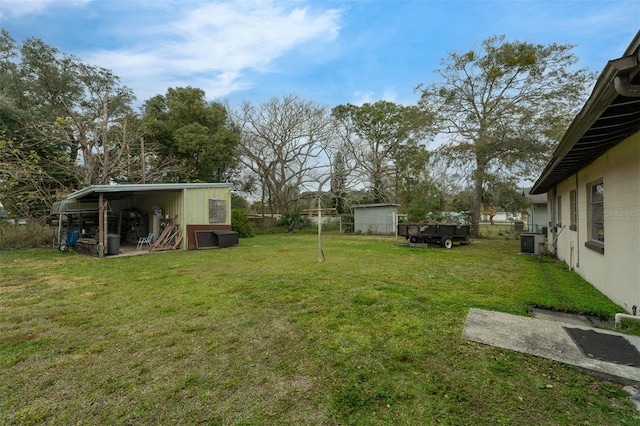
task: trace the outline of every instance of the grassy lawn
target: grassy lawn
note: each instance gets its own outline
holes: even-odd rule
[[[238,248],[169,253],[98,260],[81,255],[47,250],[0,251],[0,424],[235,424],[244,425],[507,424],[584,425],[639,424],[640,417],[619,385],[591,377],[559,363],[465,341],[460,337],[469,307],[526,315],[532,305],[612,317],[620,309],[559,262],[518,255],[518,239],[484,239],[452,249],[400,247],[394,238],[329,235],[324,237],[325,262],[318,262],[315,235],[270,235],[241,240]]]

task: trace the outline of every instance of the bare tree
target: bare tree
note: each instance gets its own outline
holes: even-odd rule
[[[253,173],[257,176],[262,186],[263,202],[267,202],[272,212],[285,213],[289,212],[303,190],[320,181],[319,176],[329,174],[329,165],[326,154],[327,149],[333,138],[332,122],[326,108],[308,100],[304,100],[294,95],[286,95],[279,98],[273,98],[257,107],[245,101],[234,114],[234,120],[241,133],[241,138],[239,147],[240,161]]]

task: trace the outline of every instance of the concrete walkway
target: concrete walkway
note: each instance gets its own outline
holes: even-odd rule
[[[588,330],[594,330],[600,333],[610,334],[624,337],[640,351],[640,337],[626,335],[605,330],[593,328],[579,323],[562,322],[562,317],[557,320],[526,317],[472,308],[469,312],[462,335],[464,339],[502,348],[542,357],[574,366],[591,374],[628,385],[637,385],[640,381],[640,368],[602,361],[584,355],[563,327],[567,326]]]

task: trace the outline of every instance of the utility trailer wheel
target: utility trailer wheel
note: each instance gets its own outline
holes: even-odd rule
[[[441,247],[448,249],[451,249],[453,245],[453,242],[451,238],[443,238],[441,241]]]

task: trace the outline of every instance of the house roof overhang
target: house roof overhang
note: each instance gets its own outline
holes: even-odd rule
[[[232,188],[232,183],[169,183],[165,184],[131,184],[109,185],[93,185],[74,192],[68,195],[65,200],[90,200],[97,199],[101,193],[107,199],[117,199],[129,197],[135,194],[150,193],[159,191],[170,192],[175,192],[188,189],[225,188]]]
[[[627,82],[632,85],[640,85],[640,30],[621,58],[609,61],[601,73],[589,98],[580,112],[575,118],[557,147],[550,161],[530,191],[531,194],[540,194],[546,192],[590,164],[614,146],[640,130],[640,98],[638,93],[623,95],[616,87],[621,82]]]

